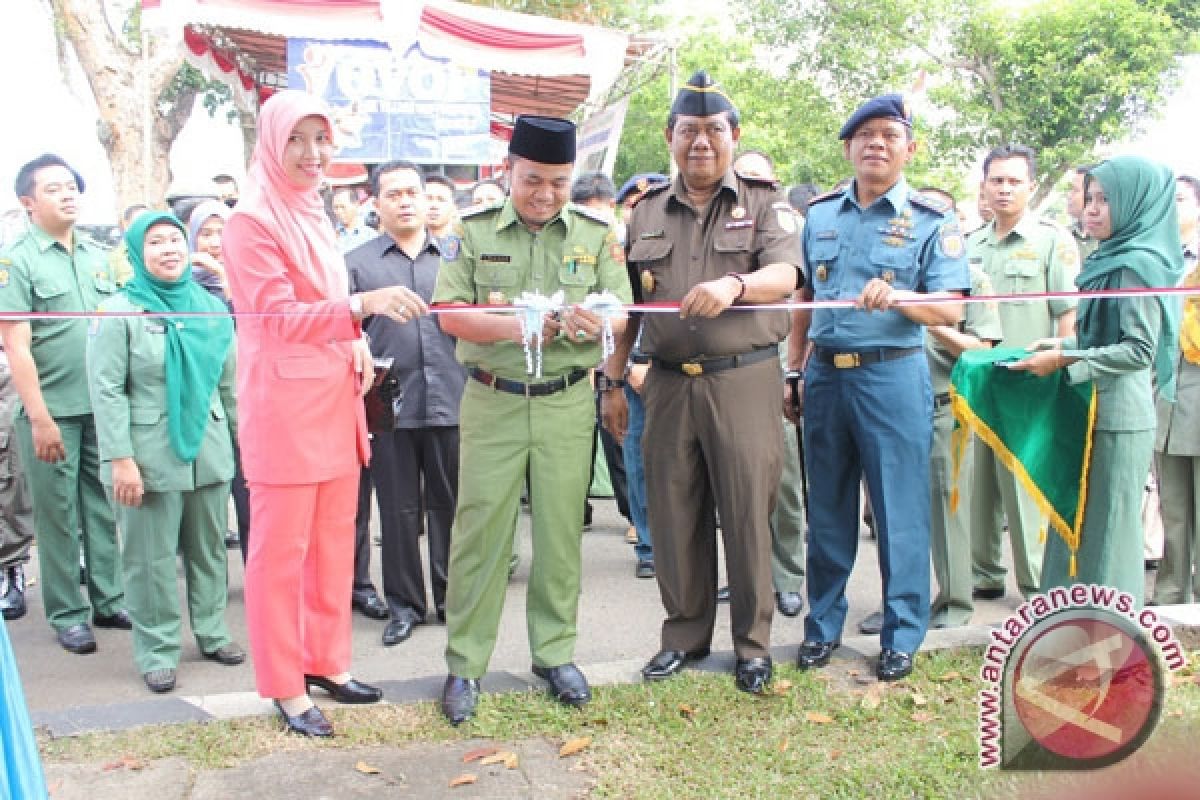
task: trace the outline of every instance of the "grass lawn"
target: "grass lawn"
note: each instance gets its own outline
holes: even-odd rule
[[[560,744],[578,737],[591,737],[591,744],[575,758],[595,777],[594,798],[792,798],[951,798],[1028,796],[1032,788],[1061,800],[1082,778],[1073,774],[1052,778],[979,770],[977,738],[978,652],[960,651],[921,655],[914,676],[898,684],[877,684],[867,663],[838,664],[817,672],[800,672],[785,666],[777,669],[774,695],[759,699],[737,691],[730,675],[690,672],[663,683],[598,687],[593,702],[581,712],[561,707],[539,694],[519,693],[485,696],[474,721],[455,730],[443,721],[434,704],[335,709],[331,714],[340,736],[321,743],[283,734],[275,718],[264,718],[148,728],[128,732],[40,741],[43,758],[50,762],[182,756],[201,768],[222,768],[276,751],[486,738],[506,743],[542,737]],[[1200,718],[1200,652],[1192,652],[1192,668],[1174,677],[1163,718],[1148,747],[1123,763],[1123,770],[1147,770],[1176,742],[1197,753],[1194,739]]]

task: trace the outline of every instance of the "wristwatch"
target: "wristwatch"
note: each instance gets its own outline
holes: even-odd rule
[[[595,387],[597,391],[604,392],[625,387],[626,382],[621,379],[612,379],[602,372],[597,372],[595,382]]]
[[[349,296],[349,308],[355,320],[359,320],[364,318],[362,296],[356,293]]]

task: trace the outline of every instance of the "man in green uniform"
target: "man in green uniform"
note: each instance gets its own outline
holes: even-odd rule
[[[594,405],[587,371],[601,360],[602,318],[577,306],[588,294],[609,290],[626,304],[631,298],[621,246],[608,223],[568,203],[576,144],[575,126],[567,120],[526,115],[517,119],[509,150],[510,196],[502,203],[465,212],[458,234],[447,237],[442,247],[443,263],[433,297],[434,303],[510,305],[527,291],[549,297],[561,290],[566,307],[542,318],[540,341],[524,351],[520,314],[475,312],[445,314],[439,318],[444,331],[458,338],[457,355],[470,374],[461,404],[459,497],[451,538],[446,603],[448,676],[441,696],[443,712],[454,725],[471,717],[496,639],[506,585],[522,483],[528,474],[533,551],[527,595],[527,621],[534,673],[548,682],[551,694],[566,705],[581,706],[591,698],[586,678],[572,663],[581,575],[581,525],[591,469]],[[613,320],[614,331],[623,329],[623,320]]]
[[[122,606],[123,596],[113,513],[98,475],[99,461],[95,428],[86,380],[85,355],[88,322],[83,319],[63,318],[0,322],[0,329],[21,406],[14,421],[20,456],[31,489],[43,599],[47,617],[64,649],[80,654],[93,652],[97,646],[87,617],[98,627],[130,629],[131,623]],[[21,167],[16,180],[16,193],[30,217],[30,229],[0,257],[0,312],[92,312],[118,288],[102,251],[74,233],[78,198],[84,187],[81,177],[59,157],[48,153]],[[78,589],[80,547],[86,561],[90,606]]]
[[[1076,243],[1081,262],[1096,249],[1098,242],[1084,231],[1082,224],[1085,200],[1084,185],[1086,175],[1093,165],[1081,165],[1074,168],[1070,174],[1070,186],[1067,193],[1067,212],[1072,222],[1070,232]]]
[[[1005,145],[993,149],[985,159],[983,193],[995,219],[966,238],[969,263],[984,270],[999,295],[1074,291],[1074,278],[1079,268],[1079,252],[1069,233],[1056,223],[1036,218],[1027,208],[1035,187],[1036,157],[1031,149],[1020,145]],[[974,597],[992,600],[1003,596],[1006,571],[1002,563],[1002,515],[1007,519],[1018,585],[1026,598],[1039,591],[1043,545],[1039,534],[1045,523],[1035,503],[1012,474],[987,447],[976,447],[973,459],[971,510]],[[1024,348],[1037,339],[1073,335],[1076,301],[1072,298],[1001,303],[999,311],[1004,338],[1000,346]]]
[[[7,356],[0,351],[0,612],[5,620],[15,620],[25,616],[26,610],[24,565],[28,560],[34,532],[29,491],[12,436],[15,410],[19,400],[13,386]]]
[[[930,626],[936,629],[968,624],[973,611],[971,569],[971,537],[969,525],[969,481],[960,481],[957,487],[960,495],[957,506],[952,508],[951,495],[954,488],[951,452],[951,437],[955,424],[951,410],[949,393],[951,372],[961,353],[968,349],[989,348],[1004,338],[996,303],[965,303],[963,317],[956,326],[926,326],[925,348],[933,394],[933,442],[930,458],[931,521],[930,534],[932,564],[939,591],[931,603]],[[991,281],[979,266],[970,266],[971,296],[984,297],[994,294]],[[919,192],[958,210],[953,196],[939,189],[925,188]],[[969,443],[962,456],[966,464],[972,456]]]

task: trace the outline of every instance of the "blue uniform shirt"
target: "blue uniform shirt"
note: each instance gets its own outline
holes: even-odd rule
[[[969,294],[969,272],[962,238],[954,213],[913,192],[903,177],[886,193],[865,209],[858,204],[853,183],[843,192],[820,198],[810,207],[802,238],[809,279],[816,301],[856,299],[871,278],[888,279],[896,289],[922,292],[959,291]],[[858,309],[814,309],[808,336],[816,345],[838,350],[919,347],[923,344],[923,329],[898,311],[869,312]]]

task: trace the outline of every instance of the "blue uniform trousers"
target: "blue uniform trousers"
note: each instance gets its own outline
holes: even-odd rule
[[[653,559],[653,550],[648,520],[644,467],[641,439],[644,431],[645,417],[644,405],[640,394],[627,385],[624,389],[628,411],[627,433],[622,446],[625,465],[627,494],[631,521],[636,529],[638,541],[635,546],[635,553],[639,560]]]
[[[923,353],[849,369],[841,369],[811,358],[804,379],[804,430],[810,505],[807,569],[809,612],[805,624],[805,639],[828,642],[839,641],[847,612],[845,589],[855,559],[859,533],[859,475],[865,476],[876,524],[884,599],[884,622],[880,646],[912,654],[920,647],[928,627],[930,580],[930,516],[929,461],[932,442],[932,394],[926,358]]]

